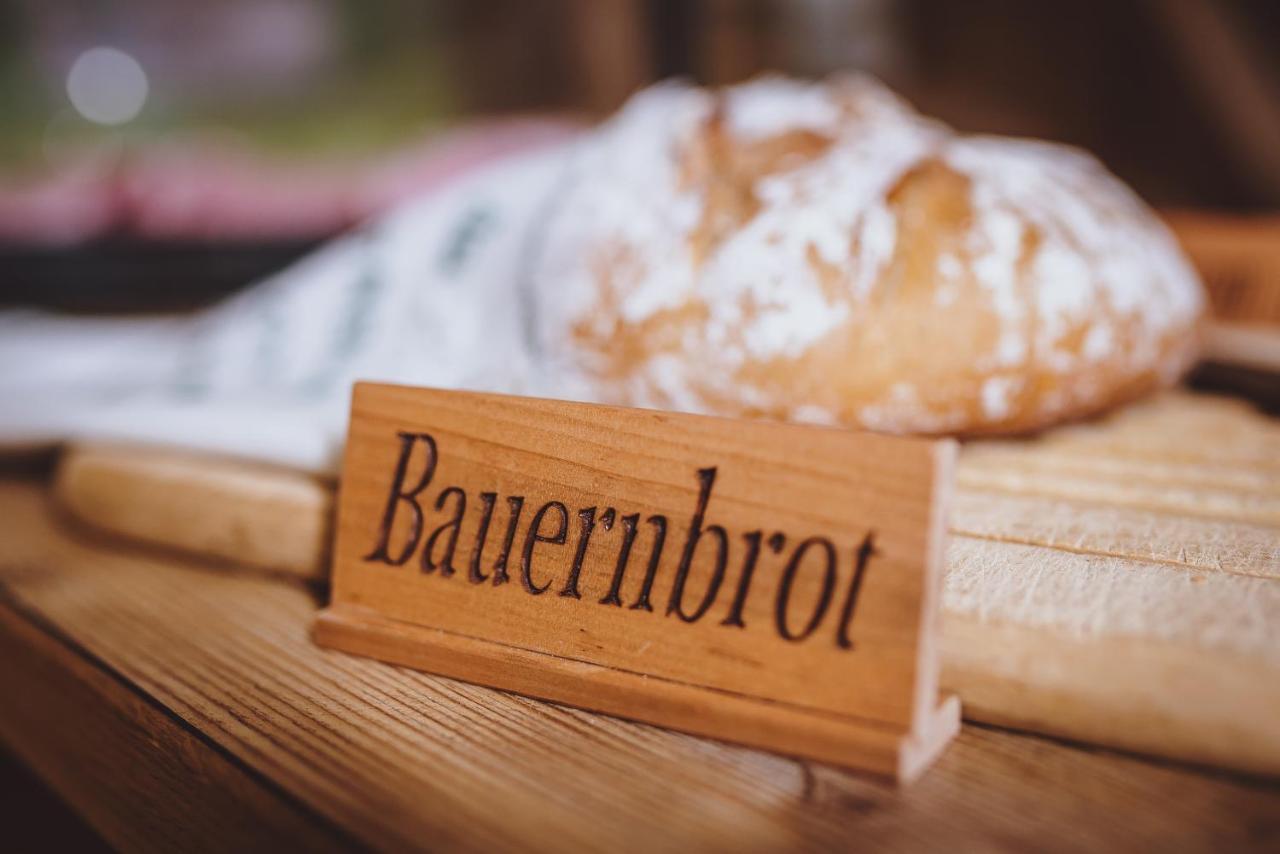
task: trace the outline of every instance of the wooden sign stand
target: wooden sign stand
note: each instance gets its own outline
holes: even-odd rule
[[[944,524],[951,488],[955,443],[880,436],[839,430],[522,398],[361,383],[355,390],[339,500],[331,605],[318,617],[313,636],[323,645],[526,695],[909,780],[926,768],[959,729],[959,701],[939,697],[936,640]]]

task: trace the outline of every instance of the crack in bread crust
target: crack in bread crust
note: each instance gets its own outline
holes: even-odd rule
[[[548,227],[548,242],[533,276],[544,302],[540,339],[559,367],[580,379],[593,398],[626,404],[836,424],[894,432],[977,434],[1020,432],[1088,414],[1177,379],[1193,359],[1204,301],[1200,283],[1165,228],[1135,195],[1086,154],[1047,143],[959,135],[921,116],[869,77],[839,77],[816,85],[770,77],[716,92],[670,84],[642,93],[582,147],[575,184]]]

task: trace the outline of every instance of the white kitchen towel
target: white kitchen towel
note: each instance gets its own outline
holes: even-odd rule
[[[182,317],[153,319],[68,318],[35,311],[0,312],[0,448],[89,438],[141,441],[203,449],[321,472],[336,471],[345,433],[351,385],[357,379],[562,397],[575,395],[540,370],[530,328],[535,308],[527,279],[539,229],[567,176],[575,142],[492,164],[325,247],[283,271],[205,311]]]

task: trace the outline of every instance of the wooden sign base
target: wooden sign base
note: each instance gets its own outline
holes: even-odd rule
[[[886,437],[849,431],[470,393],[357,384],[340,489],[331,606],[316,620],[314,638],[323,645],[531,696],[909,780],[925,768],[959,729],[959,703],[939,696],[936,642],[942,549],[955,453],[953,442]]]
[[[878,722],[704,688],[556,656],[387,619],[368,609],[352,606],[329,607],[316,620],[314,635],[320,645],[481,685],[493,685],[515,693],[724,740],[736,741],[787,754],[857,768],[908,783],[926,769],[960,730],[960,700],[954,693],[946,696],[919,732],[911,732]]]
[[[516,693],[713,738],[744,743],[782,753],[855,768],[908,784],[927,768],[960,730],[960,704],[957,695],[947,694],[917,732],[878,722],[738,695],[575,660],[391,620],[361,607],[338,605],[321,612],[313,628],[313,638],[321,645],[473,683],[499,687]]]

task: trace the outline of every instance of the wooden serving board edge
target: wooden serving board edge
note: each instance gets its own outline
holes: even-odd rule
[[[1161,641],[1111,637],[1104,640],[1051,630],[981,621],[943,608],[940,642],[942,687],[965,697],[964,718],[1140,753],[1270,775],[1280,774],[1280,743],[1271,709],[1280,708],[1280,679],[1261,660],[1220,650],[1198,650]],[[79,522],[116,535],[322,582],[327,575],[327,551],[322,547],[330,522],[333,484],[291,473],[246,466],[231,495],[206,476],[216,472],[226,475],[226,462],[184,452],[182,461],[164,462],[165,453],[154,448],[87,444],[68,447],[53,485],[54,499]],[[305,523],[306,537],[278,529],[266,547],[246,551],[241,531],[261,529],[265,520],[282,518]],[[1168,685],[1177,701],[1134,698],[1133,685]],[[190,499],[200,512],[176,513],[175,494]],[[180,463],[185,477],[179,491],[168,474]],[[281,481],[293,482],[295,488],[279,491]]]
[[[947,613],[942,620],[942,691],[957,691],[964,699],[964,716],[968,720],[1211,767],[1223,767],[1265,776],[1280,775],[1280,737],[1274,724],[1275,709],[1280,709],[1280,685],[1276,671],[1249,657],[1220,649],[1205,650],[1144,638],[1111,637],[1103,642],[1051,630],[983,621]],[[1192,693],[1185,689],[1189,681],[1199,687]],[[1180,697],[1182,702],[1169,702],[1169,696]]]
[[[1204,338],[1204,355],[1207,361],[1280,374],[1280,325],[1236,323],[1217,321],[1208,324]]]
[[[739,742],[795,756],[857,767],[904,784],[913,780],[934,760],[960,729],[960,702],[955,694],[944,695],[922,731],[913,735],[877,722],[810,710],[561,657],[392,620],[357,606],[338,605],[321,612],[313,625],[312,638],[321,645],[473,683],[500,683],[523,695],[663,726],[714,739],[733,732]]]

